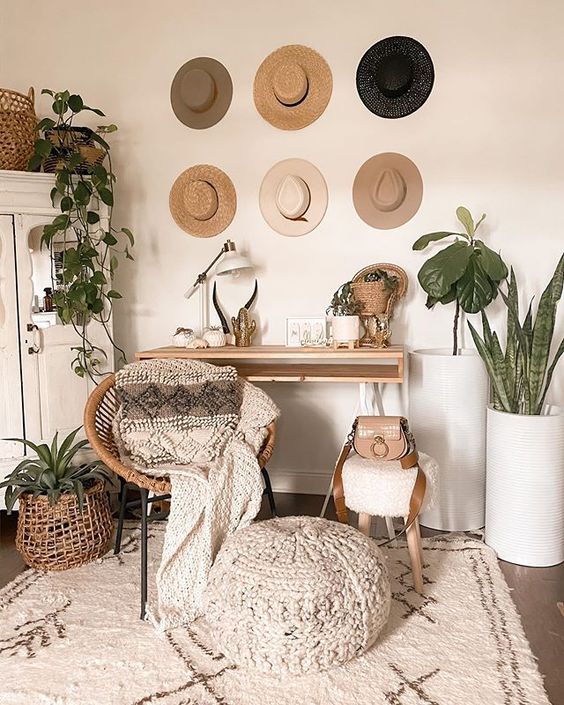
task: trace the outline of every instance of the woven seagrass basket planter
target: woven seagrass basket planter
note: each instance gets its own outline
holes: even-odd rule
[[[66,159],[71,153],[78,151],[82,157],[82,162],[73,169],[78,174],[88,173],[88,167],[103,162],[105,154],[103,150],[95,146],[94,142],[90,137],[91,131],[86,128],[73,127],[68,129],[53,128],[45,132],[45,137],[53,144],[53,149],[50,155],[44,160],[43,168],[46,173],[55,173],[66,166]]]
[[[26,170],[28,162],[33,153],[36,136],[36,126],[37,120],[34,108],[34,89],[30,88],[27,96],[12,90],[0,88],[0,170]]]
[[[386,313],[390,298],[394,292],[390,288],[387,289],[383,281],[377,281],[373,282],[352,282],[352,289],[356,299],[362,306],[361,313],[373,315]]]
[[[63,494],[56,504],[50,505],[46,496],[33,497],[30,493],[23,493],[19,499],[19,511],[16,538],[16,546],[26,564],[33,568],[48,571],[58,571],[80,566],[98,558],[108,551],[113,529],[113,525],[108,496],[103,482],[99,481],[84,492],[84,504],[81,512],[77,497],[73,494]]]

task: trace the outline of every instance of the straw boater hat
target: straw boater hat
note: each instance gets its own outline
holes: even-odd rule
[[[328,199],[326,182],[317,168],[308,161],[300,159],[287,159],[276,164],[266,173],[261,186],[259,198],[260,208],[264,218],[271,227],[282,235],[291,236],[301,236],[313,230],[321,221],[326,211]]]
[[[255,77],[254,86],[254,99],[256,107],[261,116],[274,126],[286,130],[295,130],[300,129],[314,122],[325,110],[332,93],[332,76],[330,68],[324,58],[314,50],[302,45],[288,45],[280,48],[270,54],[261,64]]]
[[[353,186],[353,202],[359,216],[370,226],[381,229],[389,229],[399,227],[412,218],[420,207],[423,191],[423,183],[419,170],[411,160],[401,154],[393,153],[382,153],[371,158],[362,165],[355,178]]]
[[[426,48],[412,37],[394,36],[379,41],[367,50],[357,67],[357,90],[362,101],[369,110],[379,116],[386,118],[399,118],[409,115],[421,107],[427,99],[432,89],[434,81],[434,69],[432,60]]]
[[[230,106],[233,90],[231,78],[226,68],[215,59],[206,57],[197,57],[187,62],[179,69],[174,78],[171,87],[171,104],[176,117],[183,123],[191,128],[200,129],[211,127],[221,120]]]
[[[196,237],[212,237],[220,233],[231,223],[236,211],[236,193],[232,182],[226,174],[215,166],[207,165],[195,165],[182,172],[175,181],[170,192],[169,203],[171,213],[177,225],[188,233]]]

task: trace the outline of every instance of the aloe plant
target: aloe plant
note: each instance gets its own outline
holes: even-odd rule
[[[477,349],[485,364],[492,386],[492,400],[494,408],[500,411],[530,415],[541,415],[556,366],[564,352],[564,338],[560,343],[549,365],[558,304],[562,296],[564,280],[564,258],[563,254],[549,283],[541,296],[535,316],[533,312],[533,299],[531,299],[524,320],[520,322],[518,284],[512,268],[507,293],[501,292],[507,311],[506,348],[503,352],[497,333],[492,331],[486,314],[482,311],[482,337],[469,321],[469,326]]]
[[[58,433],[55,434],[50,447],[46,444],[38,445],[28,440],[15,438],[5,439],[21,443],[32,450],[37,456],[23,459],[0,484],[0,488],[6,488],[5,497],[6,508],[10,512],[21,493],[31,493],[34,497],[46,495],[50,504],[55,504],[63,493],[75,493],[82,511],[85,490],[97,480],[108,480],[108,474],[99,461],[77,464],[73,462],[77,453],[89,443],[86,439],[73,443],[80,427],[71,432],[58,447]]]
[[[468,209],[460,205],[455,212],[464,229],[464,232],[438,231],[421,236],[412,246],[412,250],[424,250],[429,244],[454,236],[455,241],[426,261],[422,266],[418,274],[419,283],[427,294],[426,307],[431,309],[438,303],[445,305],[455,302],[455,310],[453,328],[453,355],[459,354],[458,335],[460,310],[473,314],[483,311],[497,295],[500,282],[506,278],[508,273],[507,268],[500,255],[491,249],[481,240],[476,237],[477,230],[485,219],[485,214],[475,223]]]

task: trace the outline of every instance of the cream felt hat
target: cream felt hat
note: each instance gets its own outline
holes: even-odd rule
[[[237,201],[235,189],[231,180],[224,172],[212,165],[195,165],[182,172],[175,181],[170,192],[169,205],[171,213],[177,225],[188,233],[196,237],[212,237],[223,231],[231,222],[235,214]]]
[[[232,82],[229,72],[219,61],[208,57],[197,57],[187,62],[177,71],[171,86],[171,104],[176,117],[187,126],[197,129],[203,129],[213,126],[222,119],[230,106],[233,90]]]
[[[359,216],[370,226],[381,229],[391,229],[401,226],[413,217],[419,208],[422,200],[423,186],[421,175],[416,165],[405,156],[397,153],[382,153],[370,158],[360,168],[353,183],[353,202]]]
[[[329,66],[323,57],[314,50],[302,45],[288,45],[278,49],[265,58],[256,74],[254,84],[254,99],[256,107],[261,116],[275,127],[286,130],[295,130],[300,129],[314,122],[325,110],[332,93],[332,75]]]
[[[267,223],[280,234],[288,236],[301,236],[313,230],[321,221],[326,211],[328,200],[327,185],[320,171],[310,162],[300,159],[288,159],[275,164],[265,175],[260,190],[259,199],[260,209]]]

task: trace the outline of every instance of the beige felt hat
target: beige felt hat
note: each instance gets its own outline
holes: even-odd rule
[[[219,61],[208,57],[197,57],[187,62],[177,71],[171,86],[171,104],[176,117],[183,123],[191,128],[200,129],[211,127],[221,120],[230,106],[233,90],[232,82],[229,72]]]
[[[188,233],[196,237],[212,237],[223,231],[231,222],[235,214],[237,201],[235,189],[231,180],[224,172],[212,165],[195,165],[182,172],[175,181],[170,192],[169,203],[171,213],[177,225]]]
[[[412,218],[420,207],[423,191],[422,177],[416,165],[405,156],[397,153],[382,153],[370,158],[360,168],[353,183],[353,202],[359,216],[370,226],[381,229],[391,229],[401,226]]]
[[[275,127],[286,130],[295,130],[300,129],[314,122],[325,110],[332,93],[332,75],[329,66],[323,57],[314,50],[302,45],[288,45],[278,49],[265,58],[257,72],[254,83],[254,99],[256,107],[261,116]]]
[[[265,175],[260,189],[259,202],[261,211],[268,224],[280,234],[288,236],[301,236],[313,230],[321,222],[327,208],[328,198],[326,182],[318,169],[308,161],[300,159],[288,159],[275,164]]]

